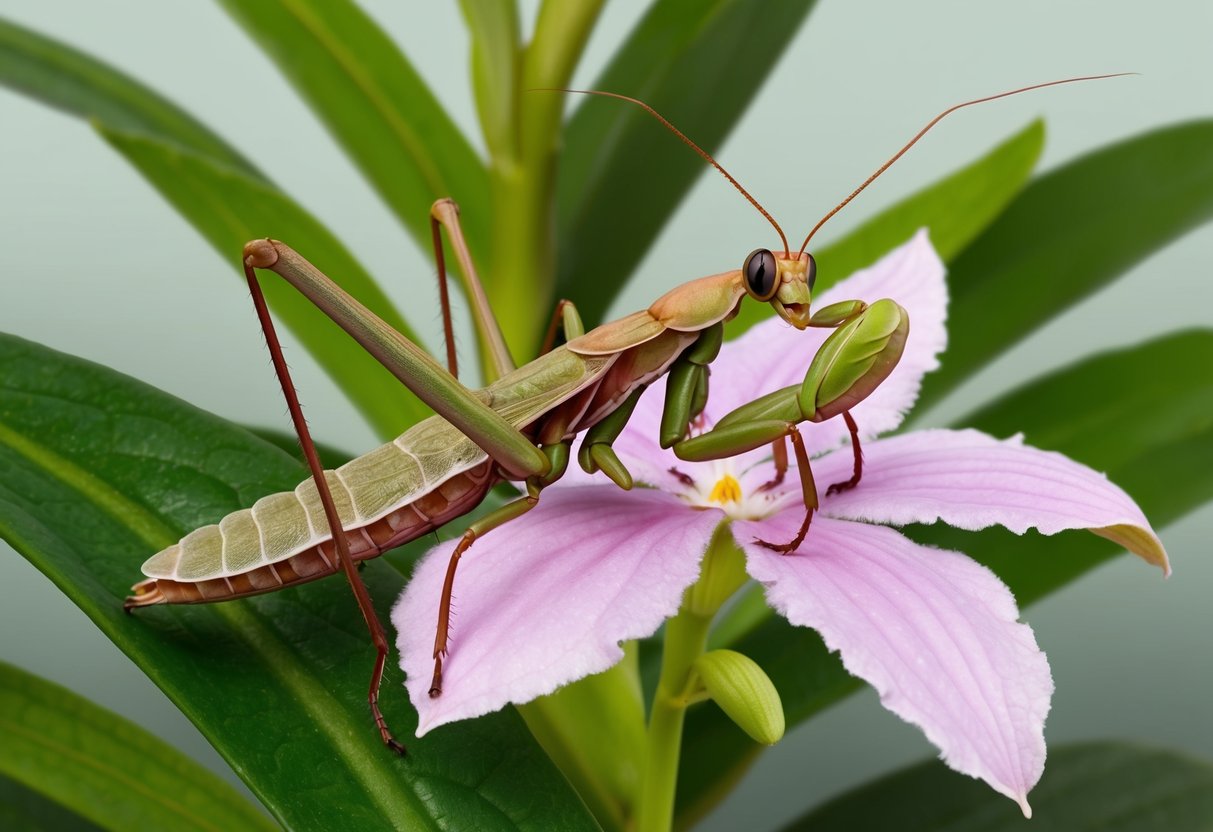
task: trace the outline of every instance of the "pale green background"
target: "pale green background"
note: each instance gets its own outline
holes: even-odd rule
[[[1049,119],[1045,169],[1097,146],[1181,119],[1213,116],[1213,4],[1198,2],[845,3],[821,2],[719,156],[794,234],[805,229],[934,113],[957,100],[1069,75],[1135,70],[1143,76],[1042,92],[965,112],[949,120],[823,234],[836,236],[873,211],[967,161],[1040,114]],[[118,368],[237,421],[286,427],[286,419],[246,295],[225,263],[86,125],[0,91],[0,327]],[[430,267],[259,51],[215,5],[168,0],[89,2],[3,0],[3,14],[71,42],[146,80],[213,126],[340,233],[394,294],[413,325],[433,335],[437,319]],[[1025,612],[1052,664],[1058,690],[1047,730],[1049,742],[1117,736],[1178,747],[1213,758],[1213,724],[1209,712],[1213,513],[1208,507],[1163,532],[1177,572],[1172,581],[1125,557]],[[1058,319],[990,367],[932,414],[934,422],[1050,367],[1176,327],[1213,324],[1213,228],[1206,228],[1165,249],[1088,303]],[[220,771],[226,766],[175,709],[34,569],[6,548],[0,550],[0,657],[70,686],[172,740]],[[794,732],[756,767],[706,828],[744,828],[754,807],[775,821],[878,772],[934,753],[920,734],[884,712],[869,691]],[[719,178],[705,175],[659,240],[616,311],[630,311],[683,279],[735,267],[752,247],[774,243],[762,221]],[[400,42],[477,144],[467,79],[466,44],[455,4],[375,1],[365,5]],[[344,448],[365,450],[375,438],[297,348],[290,353],[315,432]],[[644,4],[621,1],[606,11],[575,82],[587,86]],[[132,553],[133,578],[142,553]]]

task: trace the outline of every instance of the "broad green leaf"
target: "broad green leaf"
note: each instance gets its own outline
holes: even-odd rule
[[[1213,498],[1213,371],[1213,329],[1171,334],[1132,348],[1099,355],[1035,381],[955,425],[976,427],[1001,437],[1022,431],[1030,444],[1063,452],[1107,474],[1137,500],[1158,529]],[[1022,606],[1062,586],[1123,550],[1095,535],[1074,531],[1050,537],[1033,534],[1022,538],[1000,528],[968,533],[938,524],[904,529],[914,540],[961,551],[990,566],[1008,584]],[[752,619],[759,622],[732,643],[715,643],[751,656],[772,678],[782,697],[789,728],[812,716],[860,687],[813,630],[791,626],[783,618],[769,613]],[[761,749],[719,714],[702,707],[688,714],[679,791],[680,821],[684,826],[713,806],[726,786],[740,776]]]
[[[1086,155],[1033,181],[994,223],[950,265],[949,346],[940,370],[927,377],[919,403],[920,412],[994,356],[1076,302],[1103,287],[1150,254],[1213,216],[1213,121],[1199,121],[1156,130]]]
[[[921,227],[930,228],[930,240],[944,262],[951,262],[976,237],[992,223],[1021,190],[1031,175],[1043,148],[1045,133],[1043,122],[1036,121],[992,149],[986,154],[935,183],[880,212],[834,242],[813,251],[818,267],[816,291],[820,292],[856,271],[870,265],[886,253],[907,240]],[[730,335],[738,335],[771,313],[768,304],[742,304],[740,314],[730,325]]]
[[[102,827],[117,830],[142,828],[184,830],[272,830],[278,827],[226,783],[144,729],[60,687],[0,661],[0,772]]]
[[[155,92],[116,69],[70,47],[0,18],[0,83],[50,106],[120,131],[151,137],[213,159],[255,178],[264,178],[240,153],[187,113]]]
[[[415,337],[374,282],[338,241],[312,216],[204,126],[148,88],[111,67],[69,47],[0,20],[0,82],[45,103],[89,120],[233,266],[238,266],[239,251],[247,240],[271,235],[292,244],[391,325],[409,337]],[[428,411],[345,335],[326,322],[303,297],[274,279],[265,282],[266,294],[283,321],[333,377],[381,435],[390,436]]]
[[[304,470],[291,456],[236,427],[106,368],[4,335],[0,351],[0,534],[61,588],[193,720],[278,820],[289,828],[334,830],[471,828],[491,830],[594,829],[592,819],[512,711],[449,727],[417,740],[411,738],[416,721],[392,661],[381,699],[387,721],[409,746],[409,756],[401,760],[381,745],[364,700],[374,653],[348,588],[339,578],[226,604],[150,608],[125,616],[120,605],[144,558],[191,529],[303,480]],[[363,571],[382,619],[403,586],[402,575],[380,559]]]
[[[462,218],[469,243],[478,260],[487,242],[489,217],[488,179],[482,162],[403,53],[367,14],[349,0],[221,0],[221,4],[265,51],[351,157],[374,188],[421,244],[430,246],[429,206],[440,197],[452,197],[464,207]]]
[[[389,324],[410,338],[411,332],[372,279],[345,248],[323,225],[274,187],[208,159],[146,137],[98,128],[104,138],[146,177],[176,209],[192,223],[215,250],[239,268],[238,254],[246,241],[269,233],[285,241],[297,241],[298,251],[367,306],[380,312]],[[351,401],[355,402],[380,435],[392,436],[429,413],[428,409],[393,376],[295,289],[272,273],[261,272],[261,282],[268,300]],[[248,326],[258,326],[250,310]]]
[[[1015,830],[1043,832],[1205,832],[1213,827],[1213,764],[1171,751],[1118,742],[1092,742],[1052,748],[1042,779],[1029,795],[1033,810],[1032,820],[1023,818],[1017,806],[982,783],[951,771],[940,761],[933,761],[909,767],[838,797],[785,828],[785,832],[840,832],[852,830],[898,830],[904,832],[1008,832]]]
[[[590,99],[579,105],[566,130],[557,187],[558,295],[574,298],[587,324],[596,324],[692,184],[707,168],[703,161],[637,107],[620,102]],[[592,88],[635,96],[648,102],[710,153],[720,147],[812,7],[813,0],[767,3],[756,0],[656,0],[616,54]]]
[[[514,0],[459,0],[471,42],[471,74],[478,116],[487,147],[492,158],[514,158],[517,154],[517,114],[518,78],[522,49],[518,6]]]
[[[38,792],[31,790],[23,784],[0,775],[0,828],[12,832],[99,832],[102,828],[77,815]]]

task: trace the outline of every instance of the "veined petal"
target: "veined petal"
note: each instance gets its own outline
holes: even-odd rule
[[[461,559],[456,579],[449,654],[445,660],[443,694],[429,698],[433,646],[439,605],[448,559],[457,541],[448,541],[425,555],[392,613],[407,689],[419,714],[418,737],[442,724],[495,711],[509,703],[523,703],[574,680],[607,669],[622,658],[621,641],[649,635],[678,608],[684,590],[697,578],[703,553],[722,514],[714,510],[698,511],[659,491],[642,489],[626,492],[610,485],[568,487],[544,492],[536,509],[478,538]]]
[[[852,410],[863,436],[874,436],[896,428],[917,398],[923,375],[939,366],[938,356],[946,346],[947,291],[944,266],[929,241],[926,230],[919,231],[910,241],[889,253],[870,268],[857,272],[812,301],[818,309],[839,301],[857,299],[871,302],[887,297],[897,301],[909,314],[910,330],[902,360],[880,387]],[[814,355],[832,330],[822,329],[796,330],[776,317],[752,327],[747,333],[725,344],[713,367],[707,415],[714,419],[769,392],[802,382]],[[818,454],[839,445],[848,432],[841,418],[818,424],[807,424],[801,429],[811,453]]]
[[[941,430],[918,431],[864,444],[864,476],[859,488],[824,500],[822,509],[831,516],[893,524],[942,522],[971,531],[999,524],[1020,535],[1032,527],[1049,536],[1065,529],[1086,529],[1117,542],[1170,575],[1170,566],[1162,544],[1137,504],[1106,476],[1063,455],[1025,445],[1019,436],[1002,441],[972,429],[959,431]],[[850,461],[840,454],[822,461],[818,475],[824,484],[848,477]]]
[[[959,553],[920,546],[890,528],[816,517],[801,550],[787,557],[748,542],[751,535],[776,540],[791,538],[801,517],[789,510],[764,522],[734,521],[733,530],[746,552],[748,573],[765,585],[768,602],[792,623],[817,629],[830,649],[838,651],[848,671],[872,684],[887,709],[923,729],[950,767],[983,780],[1018,803],[1030,815],[1026,795],[1042,774],[1045,757],[1043,726],[1053,689],[1049,666],[1029,627],[1020,623],[1012,594],[991,571]]]

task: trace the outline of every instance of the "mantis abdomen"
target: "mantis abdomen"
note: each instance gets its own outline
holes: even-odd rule
[[[137,606],[161,603],[203,603],[242,597],[278,589],[336,573],[340,568],[314,480],[308,479],[293,491],[267,495],[250,507],[227,515],[219,523],[201,527],[146,561],[142,571],[150,577],[136,587]],[[435,417],[418,424],[393,441],[325,473],[355,560],[365,560],[430,532],[478,505],[495,480],[491,462],[482,450],[441,418]]]

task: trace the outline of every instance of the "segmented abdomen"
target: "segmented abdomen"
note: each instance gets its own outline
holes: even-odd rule
[[[325,474],[354,559],[365,559],[426,533],[475,506],[491,484],[492,465],[481,449],[443,420],[432,418],[420,423],[393,441]],[[143,573],[161,583],[193,585],[200,601],[273,589],[338,571],[329,528],[314,481],[307,479],[293,491],[267,495],[249,508],[227,515],[219,523],[200,528],[144,562]]]

